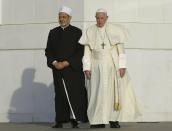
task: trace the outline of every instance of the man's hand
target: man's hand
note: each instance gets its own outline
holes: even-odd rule
[[[69,65],[69,62],[67,61],[63,61],[63,65],[66,67],[70,66]]]
[[[85,76],[86,74],[87,79],[91,79],[91,71],[90,70],[86,70],[85,72],[84,70]]]
[[[59,62],[55,61],[54,63],[53,61],[53,64],[56,69],[61,70],[70,65],[69,64],[67,61]]]
[[[119,71],[121,79],[124,75],[125,75],[126,69],[127,68],[120,68]]]
[[[65,67],[64,66],[63,62],[56,62],[54,65],[56,69],[61,70]]]

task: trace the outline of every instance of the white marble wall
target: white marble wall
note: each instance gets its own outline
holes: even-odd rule
[[[7,24],[17,24],[36,23],[47,23],[56,22],[58,17],[58,13],[59,7],[60,5],[64,5],[69,6],[73,8],[73,20],[77,21],[81,21],[83,18],[83,0],[41,0],[1,0],[2,2],[2,10],[3,10],[2,14],[3,20],[2,18],[2,23]]]
[[[172,0],[88,0],[8,0],[0,0],[0,65],[1,65],[0,72],[0,107],[0,122],[6,122],[10,121],[21,122],[50,122],[54,121],[54,99],[51,70],[47,68],[44,53],[44,49],[46,45],[47,37],[49,30],[57,25],[57,13],[60,5],[64,4],[73,8],[73,15],[72,24],[84,29],[95,22],[95,17],[94,17],[96,9],[103,7],[108,9],[109,21],[115,24],[122,24],[128,29],[130,36],[129,42],[125,45],[128,58],[128,67],[133,83],[137,95],[141,100],[145,109],[141,118],[140,121],[172,121],[172,94],[171,96],[172,88],[172,68],[172,42],[171,38],[172,30]]]
[[[0,25],[2,22],[2,15],[1,17],[2,13],[2,0],[0,0]]]

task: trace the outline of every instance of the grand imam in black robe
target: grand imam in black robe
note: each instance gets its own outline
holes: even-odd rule
[[[70,102],[77,121],[87,121],[87,97],[85,85],[85,81],[84,74],[82,70],[82,59],[84,51],[84,47],[77,42],[80,38],[82,34],[80,29],[71,25],[70,25],[64,29],[59,26],[51,30],[50,31],[48,37],[47,46],[45,50],[45,54],[47,58],[47,65],[52,69],[53,75],[55,95],[55,110],[56,114],[55,121],[58,122],[68,122],[70,119],[70,109],[69,105],[64,88],[64,86],[62,82],[62,78],[64,79]],[[66,60],[71,64],[67,67],[61,70],[57,70],[52,64],[53,60],[62,61]]]

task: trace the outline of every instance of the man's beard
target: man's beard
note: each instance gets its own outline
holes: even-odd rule
[[[67,26],[67,23],[60,23],[60,26],[64,27]]]

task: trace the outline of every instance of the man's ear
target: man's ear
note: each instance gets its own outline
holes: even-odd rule
[[[72,16],[69,16],[69,20],[73,19],[72,18]]]

